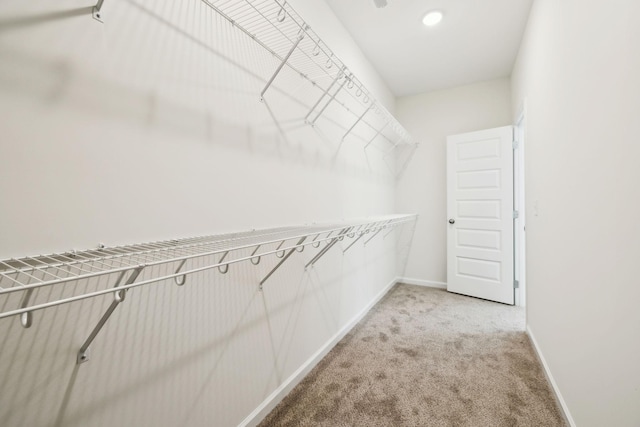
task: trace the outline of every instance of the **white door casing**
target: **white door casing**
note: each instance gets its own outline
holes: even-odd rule
[[[513,128],[509,126],[447,137],[447,211],[448,215],[447,248],[447,290],[453,292],[508,304],[514,304],[513,187]]]

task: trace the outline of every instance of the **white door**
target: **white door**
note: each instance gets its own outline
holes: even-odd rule
[[[514,305],[513,189],[513,128],[510,126],[447,137],[447,210],[448,214],[447,251],[447,290],[453,292]]]

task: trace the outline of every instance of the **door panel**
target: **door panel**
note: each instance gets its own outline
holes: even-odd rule
[[[500,251],[501,247],[501,232],[494,230],[479,230],[461,229],[459,228],[455,230],[456,234],[456,245],[461,248],[492,250]]]
[[[447,208],[449,221],[447,237],[448,281],[447,287],[449,291],[510,304],[514,304],[513,275],[513,182],[512,126],[448,137],[447,145]]]

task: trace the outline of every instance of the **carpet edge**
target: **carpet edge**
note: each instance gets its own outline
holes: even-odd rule
[[[443,289],[447,289],[447,283],[443,282],[427,280],[413,278],[407,277],[399,277],[398,280],[401,283],[412,285],[428,287]]]
[[[360,322],[364,317],[393,287],[397,283],[401,281],[402,277],[396,277],[388,284],[357,314],[350,320],[333,336],[290,376],[277,388],[237,426],[240,427],[255,427],[285,398],[294,387],[303,380],[306,376],[329,352],[348,332]]]
[[[532,331],[529,325],[526,325],[526,331],[532,344],[535,353],[543,368],[543,370],[547,379],[551,385],[554,395],[564,417],[568,424],[572,427],[576,427],[576,424],[574,420],[555,380],[543,355]]]

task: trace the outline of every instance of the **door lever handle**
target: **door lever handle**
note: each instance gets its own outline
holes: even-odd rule
[[[449,219],[449,224],[455,224],[455,219]]]

